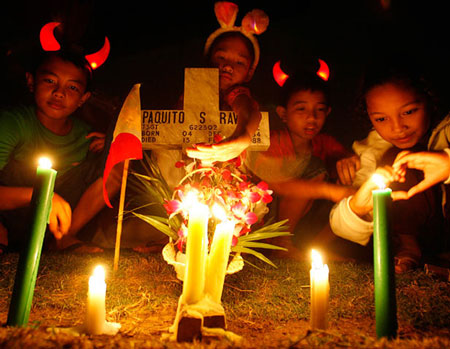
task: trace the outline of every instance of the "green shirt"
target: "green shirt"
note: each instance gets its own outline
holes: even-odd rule
[[[72,118],[73,124],[71,131],[65,136],[56,135],[41,124],[37,117],[33,106],[21,106],[13,109],[0,111],[0,173],[0,179],[3,185],[13,186],[30,185],[36,171],[38,157],[45,155],[51,159],[53,166],[58,172],[58,177],[62,175],[86,159],[88,153],[91,140],[85,138],[91,128],[82,121],[76,118]]]

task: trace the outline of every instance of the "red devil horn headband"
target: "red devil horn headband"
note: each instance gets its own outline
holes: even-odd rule
[[[281,88],[289,77],[289,75],[284,72],[281,68],[280,61],[278,61],[274,64],[273,69],[273,76],[275,80]],[[316,73],[319,77],[325,81],[328,81],[329,76],[330,72],[329,73],[329,68],[325,61],[318,59],[320,66]]]
[[[320,65],[319,69],[316,73],[317,75],[325,81],[328,81],[329,76],[330,72],[329,73],[329,68],[326,62],[320,59],[318,59]]]
[[[282,87],[286,81],[289,77],[290,76],[283,72],[280,65],[280,61],[277,61],[273,67],[273,76],[275,80],[280,87]]]
[[[41,45],[44,51],[58,51],[61,47],[54,35],[54,29],[62,23],[59,22],[51,22],[46,24],[41,28],[40,35],[40,39]],[[85,56],[85,58],[89,63],[92,69],[95,69],[101,66],[106,60],[109,54],[110,50],[110,45],[109,41],[107,37],[105,37],[105,41],[103,47],[98,51],[94,53]]]

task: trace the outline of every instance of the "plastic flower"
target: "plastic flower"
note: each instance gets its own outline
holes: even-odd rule
[[[214,205],[220,205],[228,219],[234,219],[236,224],[235,238],[251,232],[251,226],[259,221],[268,210],[266,206],[272,199],[267,183],[261,181],[256,185],[250,181],[250,177],[241,172],[238,165],[242,164],[239,157],[226,162],[217,163],[212,166],[205,166],[196,160],[184,165],[186,174],[174,191],[173,197],[164,204],[170,219],[178,214],[182,219],[181,228],[178,233],[179,239],[176,244],[180,250],[184,247],[186,238],[183,234],[187,232],[187,222],[189,206],[189,198],[194,192],[196,198],[201,202],[209,206],[211,210]],[[208,234],[211,242],[215,226],[221,219],[215,218],[210,224]],[[221,136],[217,134],[216,141],[221,141]],[[175,166],[179,166],[183,162],[180,162]]]
[[[170,215],[173,213],[177,213],[181,210],[182,206],[181,202],[177,200],[171,200],[169,201],[168,201],[164,204],[163,205],[165,208],[168,214]]]

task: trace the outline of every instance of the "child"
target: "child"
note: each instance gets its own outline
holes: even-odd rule
[[[52,158],[53,166],[58,172],[49,220],[49,230],[55,238],[58,249],[70,248],[78,252],[97,252],[102,251],[94,246],[82,245],[76,236],[77,232],[103,207],[101,174],[102,160],[99,154],[104,145],[104,135],[91,131],[87,124],[71,115],[90,98],[91,69],[86,60],[78,54],[62,51],[44,53],[32,73],[26,73],[27,85],[34,96],[34,106],[21,106],[1,112],[0,117],[0,210],[0,225],[2,223],[3,241],[9,243],[9,248],[18,249],[26,242],[29,224],[29,206],[36,167],[37,159],[42,153]],[[108,182],[112,193],[118,190],[119,181],[116,175]]]
[[[245,86],[251,79],[259,62],[260,48],[254,34],[260,34],[265,31],[268,25],[268,18],[262,10],[254,10],[248,13],[242,21],[242,27],[233,26],[238,9],[235,4],[227,2],[216,2],[215,7],[215,13],[221,27],[210,35],[206,42],[204,52],[209,66],[219,69],[219,96],[221,110],[233,110],[238,118],[237,126],[232,136],[215,145],[198,145],[187,150],[187,156],[211,163],[215,161],[226,161],[237,157],[250,145],[252,137],[258,128],[261,118],[258,104],[252,97],[249,89]]]
[[[238,120],[237,126],[232,136],[215,145],[197,145],[184,151],[177,149],[155,149],[150,152],[151,159],[158,167],[169,188],[173,190],[185,175],[184,168],[176,167],[176,163],[185,162],[189,158],[199,158],[202,162],[211,164],[216,161],[226,161],[237,157],[250,145],[251,139],[258,127],[261,117],[258,104],[253,99],[249,89],[245,85],[251,79],[259,61],[259,44],[253,35],[264,32],[268,24],[268,17],[261,10],[253,10],[244,17],[241,28],[233,25],[239,8],[235,4],[227,2],[216,2],[214,9],[221,27],[210,35],[205,44],[204,53],[209,67],[219,68],[219,101],[221,110],[232,110],[236,113]],[[168,242],[168,238],[162,233],[149,228],[148,224],[134,217],[124,220],[124,237],[130,247],[134,245],[134,250],[141,252],[155,252],[161,250],[162,246]],[[152,215],[160,215],[161,210],[166,211],[161,205],[151,205],[139,212],[143,214]],[[148,226],[143,238],[136,239],[134,231],[146,229],[142,226]],[[104,244],[112,242],[112,232],[108,231],[103,238]],[[139,192],[130,195],[147,195]],[[152,202],[152,198],[148,198],[147,202]],[[143,246],[142,239],[147,239]],[[133,232],[132,237],[127,231]],[[183,105],[181,97],[179,103]],[[256,33],[255,27],[259,28]]]
[[[367,180],[377,167],[393,164],[395,158],[401,150],[422,151],[427,149],[440,150],[448,148],[450,136],[450,120],[448,116],[436,127],[436,120],[439,113],[432,91],[423,77],[414,70],[409,71],[405,66],[398,68],[394,64],[391,69],[382,66],[366,79],[363,91],[363,104],[374,129],[363,142],[355,142],[354,146],[361,160],[361,167],[356,173],[355,182],[364,184],[355,196],[344,199],[334,207],[330,215],[331,227],[335,234],[366,246],[369,241],[373,227],[371,214],[370,185]],[[395,269],[397,273],[405,272],[418,265],[424,252],[433,254],[439,246],[444,223],[440,206],[439,188],[433,187],[405,201],[396,201],[393,206],[393,237],[395,245],[396,262]],[[395,191],[403,191],[423,181],[423,174],[419,171],[411,169],[405,173],[406,177],[402,179],[403,183],[392,183],[391,188]]]
[[[294,235],[291,242],[291,237],[280,239],[279,243],[288,248],[289,252],[279,254],[296,258],[304,258],[298,248],[306,248],[317,233],[322,232],[317,238],[319,244],[326,244],[325,238],[333,235],[327,232],[327,219],[332,202],[336,202],[349,195],[354,191],[350,188],[327,182],[329,172],[332,172],[338,159],[348,156],[349,152],[331,136],[320,132],[331,110],[329,103],[329,89],[327,83],[315,75],[304,74],[288,78],[282,89],[282,101],[275,110],[287,127],[281,130],[271,130],[271,144],[268,150],[264,152],[248,152],[246,164],[257,176],[266,181],[279,197],[277,211],[278,219],[289,219],[290,230]]]

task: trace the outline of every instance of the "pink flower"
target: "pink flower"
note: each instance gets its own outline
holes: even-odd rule
[[[259,201],[261,199],[261,195],[258,193],[254,192],[250,192],[249,197],[251,203],[255,203]]]
[[[248,188],[248,181],[247,183],[244,179],[244,181],[239,183],[239,188],[240,190],[244,190]]]
[[[267,193],[265,193],[262,198],[262,201],[265,203],[269,203],[273,201],[273,199],[271,195]]]
[[[238,241],[238,237],[237,237],[233,235],[232,240],[232,246],[236,246]]]
[[[267,183],[263,181],[260,181],[257,185],[258,188],[262,190],[267,191],[269,188]]]
[[[182,161],[178,161],[175,163],[175,167],[178,168],[180,168],[185,166],[185,163]]]
[[[246,226],[243,226],[239,233],[239,236],[245,235],[251,231],[251,229]]]
[[[250,212],[246,214],[245,219],[246,224],[251,225],[257,222],[258,220],[258,218],[256,214],[252,212]]]
[[[238,202],[232,206],[231,209],[234,214],[238,216],[243,216],[245,212],[245,208],[243,204],[240,202]]]
[[[166,201],[165,205],[164,203],[163,205],[169,215],[180,210],[182,207],[182,205],[180,201],[176,200],[169,200],[171,201]]]
[[[236,192],[232,190],[228,190],[226,194],[228,198],[232,200],[236,199],[240,199],[242,198],[242,194],[240,192]]]

